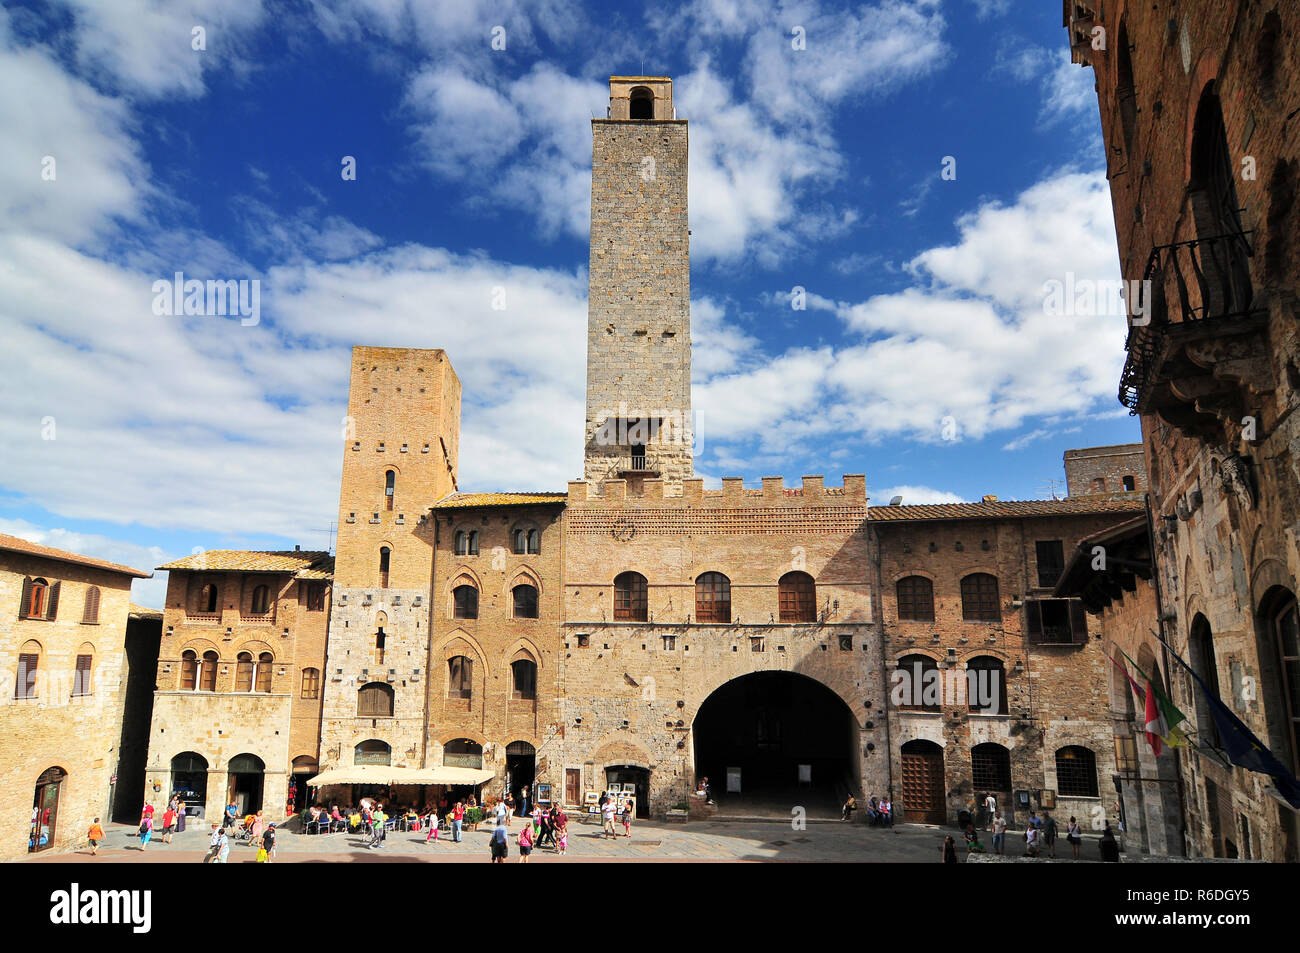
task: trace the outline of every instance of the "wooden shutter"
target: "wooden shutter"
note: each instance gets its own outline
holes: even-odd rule
[[[92,655],[77,655],[73,691],[73,695],[86,695],[91,694],[91,673]]]
[[[55,581],[49,588],[46,612],[44,618],[48,620],[55,620],[57,616],[58,599],[61,582]]]
[[[19,654],[18,677],[15,687],[15,698],[23,699],[36,697],[35,683],[39,659],[39,654]]]
[[[1088,639],[1086,611],[1081,600],[1071,599],[1070,604],[1071,644],[1085,644]]]
[[[1042,641],[1041,606],[1039,600],[1025,600],[1025,632],[1031,643],[1038,643]]]
[[[97,624],[98,620],[100,597],[100,588],[92,586],[86,590],[85,601],[83,611],[83,624]]]
[[[19,607],[19,619],[23,619],[28,618],[28,614],[31,601],[32,581],[31,577],[28,576],[23,579],[21,599]]]

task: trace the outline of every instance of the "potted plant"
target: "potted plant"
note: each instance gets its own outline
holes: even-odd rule
[[[465,816],[465,821],[469,826],[470,830],[477,831],[479,824],[484,820],[484,812],[482,808],[476,807],[466,809]]]

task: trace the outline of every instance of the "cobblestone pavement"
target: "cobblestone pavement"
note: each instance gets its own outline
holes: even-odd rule
[[[946,829],[917,825],[900,825],[892,829],[876,829],[860,824],[812,822],[803,830],[792,830],[789,823],[758,820],[697,821],[687,824],[641,821],[634,825],[631,838],[604,839],[599,825],[571,822],[567,855],[562,857],[550,849],[534,851],[531,863],[552,863],[599,861],[911,862],[937,863]],[[367,849],[363,837],[346,833],[306,836],[287,831],[278,835],[276,863],[333,862],[482,862],[488,860],[488,828],[465,832],[463,842],[455,844],[443,833],[436,844],[425,845],[425,833],[390,833],[382,849]],[[200,862],[205,852],[210,827],[192,823],[184,834],[176,835],[171,844],[162,844],[156,834],[146,851],[139,851],[134,826],[112,824],[97,856],[92,858],[87,847],[70,853],[37,855],[27,862],[132,863]],[[256,852],[248,845],[233,845],[229,863],[254,863]],[[509,862],[517,862],[518,818],[512,824]]]

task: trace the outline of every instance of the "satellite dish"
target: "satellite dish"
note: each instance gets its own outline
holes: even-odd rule
[[[901,506],[904,498],[900,495],[893,497],[890,501],[889,506],[894,507]]]

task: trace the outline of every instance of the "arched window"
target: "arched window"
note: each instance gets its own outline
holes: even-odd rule
[[[1189,635],[1189,660],[1193,669],[1216,696],[1220,695],[1217,660],[1211,627],[1204,615],[1197,613],[1192,622]],[[1198,733],[1201,740],[1215,747],[1221,742],[1209,702],[1203,691],[1194,691]]]
[[[782,576],[778,582],[779,610],[779,621],[783,623],[804,623],[817,621],[817,613],[815,584],[813,578],[805,572],[793,571]]]
[[[198,611],[205,613],[216,613],[218,610],[218,589],[216,585],[210,583],[203,586],[200,592],[199,605]]]
[[[1248,260],[1251,250],[1244,236],[1235,184],[1237,168],[1232,157],[1219,97],[1214,83],[1210,83],[1202,93],[1193,127],[1188,195],[1198,239],[1220,239],[1201,246],[1196,276],[1205,292],[1205,300],[1201,302],[1201,317],[1220,317],[1240,314],[1250,310],[1253,295]]]
[[[931,580],[922,576],[908,576],[898,581],[896,585],[898,608],[898,619],[906,621],[920,621],[933,622],[935,617],[934,613],[933,588]]]
[[[380,682],[373,682],[362,686],[358,691],[357,713],[359,717],[392,717],[394,713],[395,691],[390,685]]]
[[[464,656],[455,656],[448,660],[448,697],[467,699],[472,698],[472,660]]]
[[[996,657],[986,656],[976,656],[967,662],[967,701],[969,710],[983,714],[997,714],[1004,715],[1008,713],[1008,696],[1005,669],[1002,661]]]
[[[61,583],[57,582],[50,584],[46,579],[25,577],[20,605],[20,618],[33,619],[54,620],[57,615],[58,596]]]
[[[522,528],[514,529],[512,536],[513,544],[513,552],[516,554],[525,554],[527,550],[527,531]]]
[[[1131,475],[1124,475],[1122,478],[1122,485],[1125,492],[1133,492],[1136,488],[1135,476]]]
[[[215,692],[216,688],[218,661],[218,653],[210,650],[204,653],[200,673],[200,691]]]
[[[964,577],[961,581],[963,616],[964,621],[1000,621],[1001,617],[998,590],[998,583],[996,577],[983,573],[974,573]]]
[[[269,587],[265,585],[259,585],[253,589],[251,608],[252,615],[262,615],[267,614],[269,607]]]
[[[653,119],[654,108],[653,103],[653,93],[647,87],[635,87],[630,92],[629,115],[632,120],[648,120]]]
[[[648,591],[646,578],[637,572],[623,572],[614,579],[614,621],[645,622],[648,617]]]
[[[530,529],[527,534],[527,554],[540,554],[540,532],[536,529]]]
[[[942,705],[942,686],[937,662],[928,656],[915,654],[902,657],[892,675],[891,698],[898,709],[908,711],[939,712]]]
[[[84,696],[93,694],[92,675],[94,648],[92,644],[87,642],[82,644],[78,651],[74,676],[72,692],[73,696]]]
[[[731,623],[731,594],[729,578],[722,573],[714,572],[706,572],[697,577],[695,584],[695,611],[696,621],[700,623]]]
[[[316,668],[306,668],[302,670],[301,691],[301,697],[305,699],[315,699],[319,698],[320,683],[320,670]]]
[[[1003,792],[1012,790],[1009,752],[1006,747],[995,743],[985,743],[974,746],[971,751],[972,765],[972,783],[976,791]]]
[[[520,584],[512,588],[514,613],[515,618],[537,619],[539,615],[538,600],[538,591],[534,586],[527,584]]]
[[[40,644],[33,640],[27,640],[20,648],[14,698],[19,699],[32,699],[37,697],[37,678],[42,650]]]
[[[1098,780],[1094,753],[1090,749],[1079,746],[1067,746],[1057,750],[1055,755],[1057,774],[1057,796],[1068,797],[1098,797]]]
[[[180,689],[184,691],[190,691],[195,689],[197,685],[199,664],[197,654],[192,650],[187,650],[182,653],[181,662]]]
[[[89,586],[85,593],[82,624],[98,624],[101,595],[101,589],[96,586]]]
[[[478,619],[478,610],[479,594],[476,588],[468,584],[457,586],[453,591],[453,617],[459,619]]]
[[[455,767],[466,767],[481,770],[483,764],[482,745],[469,739],[457,739],[444,744],[444,766]]]
[[[1280,667],[1279,690],[1284,703],[1286,720],[1286,739],[1290,745],[1294,765],[1300,769],[1300,623],[1295,595],[1279,587],[1271,593],[1264,605],[1263,616],[1274,642]]]
[[[536,699],[537,665],[529,659],[520,659],[511,663],[512,679],[512,697],[518,699]]]
[[[455,534],[454,539],[454,551],[455,555],[468,555],[468,536],[466,532],[462,530],[458,530]]]
[[[273,656],[268,652],[259,653],[256,669],[255,683],[257,692],[268,693],[272,691],[273,663]]]
[[[354,749],[354,765],[376,765],[387,766],[391,764],[391,748],[386,742],[372,739],[361,742]]]
[[[384,546],[380,548],[379,562],[380,588],[387,588],[389,583],[390,560],[391,552],[390,547]]]
[[[253,687],[254,661],[250,652],[240,652],[237,657],[236,673],[234,691],[239,692],[251,692]]]
[[[468,555],[479,555],[479,531],[470,531],[468,535]]]
[[[385,508],[389,511],[393,510],[395,487],[395,471],[390,469],[386,471],[385,478]]]

